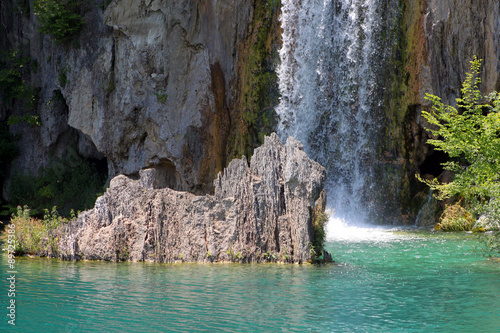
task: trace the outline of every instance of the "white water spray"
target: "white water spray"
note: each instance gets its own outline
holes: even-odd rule
[[[378,71],[387,56],[382,46],[381,38],[384,27],[382,17],[390,6],[386,1],[366,0],[338,0],[330,1],[300,0],[282,0],[281,24],[283,29],[282,46],[279,52],[281,63],[278,69],[279,86],[281,95],[280,103],[276,110],[280,119],[278,131],[282,139],[292,136],[301,141],[309,155],[327,168],[328,176],[326,187],[328,193],[329,207],[335,210],[334,216],[352,222],[366,223],[376,197],[373,166],[377,151],[377,143],[381,129],[382,99],[381,86],[378,81]]]
[[[402,238],[403,237],[392,232],[399,231],[411,228],[409,227],[404,228],[400,226],[396,227],[390,226],[375,226],[372,224],[357,223],[357,224],[348,223],[343,218],[332,217],[326,227],[326,238],[331,241],[347,241],[351,242],[353,241],[357,242],[361,241],[380,242],[389,241]]]

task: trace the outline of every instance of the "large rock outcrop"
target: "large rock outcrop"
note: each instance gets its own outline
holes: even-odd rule
[[[311,243],[313,239],[312,213],[317,200],[322,192],[326,169],[306,156],[301,143],[290,137],[284,146],[276,134],[272,134],[260,148],[256,149],[249,167],[246,158],[233,160],[214,182],[215,195],[199,196],[166,188],[158,188],[156,168],[141,170],[139,179],[134,179],[121,175],[114,178],[105,194],[98,198],[93,209],[82,213],[67,226],[66,235],[58,245],[62,259],[73,259],[152,261],[162,262],[183,261],[265,261],[271,259],[292,262],[304,262],[311,259]]]

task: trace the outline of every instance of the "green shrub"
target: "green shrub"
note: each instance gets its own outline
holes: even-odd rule
[[[166,103],[168,97],[168,93],[167,95],[166,93],[162,91],[159,91],[154,93],[156,96],[159,102],[164,104],[165,103]]]
[[[326,236],[325,226],[330,216],[325,212],[316,212],[316,210],[313,214],[313,225],[314,233],[312,245],[313,253],[314,251],[313,261],[321,256],[323,252],[324,244]]]
[[[83,23],[83,19],[79,12],[80,12],[81,2],[77,0],[34,0],[34,12],[41,26],[39,31],[50,35],[58,42],[64,42],[70,39],[74,35],[80,31]]]
[[[25,109],[32,110],[36,105],[38,91],[24,80],[29,76],[32,67],[36,67],[34,62],[27,56],[23,52],[20,48],[12,48],[11,50],[0,53],[0,93],[2,97],[2,103],[6,106],[11,106],[13,100],[23,101]]]
[[[27,124],[31,126],[40,126],[41,124],[41,118],[39,115],[35,115],[25,114],[27,115],[17,116],[13,115],[9,116],[7,123],[9,125],[19,124],[23,123]]]
[[[274,262],[278,261],[278,254],[276,252],[272,251],[268,251],[262,254],[262,258],[267,262]]]
[[[428,94],[426,98],[432,103],[432,112],[423,111],[422,115],[434,128],[427,129],[437,138],[426,141],[437,149],[443,151],[449,155],[450,161],[443,163],[443,167],[453,173],[453,180],[448,183],[441,183],[435,179],[431,181],[418,178],[437,192],[437,198],[441,200],[455,196],[463,197],[469,205],[478,207],[492,198],[498,197],[500,193],[499,181],[500,177],[500,93],[494,92],[487,97],[488,103],[483,105],[483,98],[479,90],[481,61],[475,57],[471,64],[471,71],[467,73],[462,89],[462,98],[456,99],[458,108],[448,105],[444,105],[439,97]]]
[[[231,244],[230,244],[226,252],[228,256],[229,260],[234,262],[237,261],[241,261],[243,258],[243,256],[241,252],[239,252],[235,253],[232,248]]]
[[[436,227],[441,230],[470,230],[474,228],[472,224],[474,220],[470,213],[477,216],[484,215],[491,219],[496,220],[500,219],[500,208],[497,200],[500,196],[500,95],[497,91],[483,98],[479,88],[481,83],[480,74],[481,61],[475,57],[471,62],[471,70],[467,73],[462,88],[462,97],[456,99],[458,108],[443,104],[439,97],[428,94],[426,98],[432,103],[432,112],[423,111],[422,115],[433,127],[427,129],[435,136],[427,142],[447,154],[451,160],[442,164],[445,170],[451,171],[453,178],[449,183],[441,183],[437,179],[429,180],[424,180],[417,176],[420,180],[428,185],[437,193],[436,197],[441,200],[454,197],[464,199],[465,209],[459,205],[448,206],[444,213],[440,222]]]
[[[51,211],[44,209],[44,216],[43,220],[37,219],[30,216],[30,211],[27,205],[23,207],[17,206],[17,214],[12,216],[11,221],[15,226],[16,241],[15,250],[17,254],[34,254],[46,256],[56,256],[58,252],[58,243],[59,239],[62,235],[62,231],[58,228],[69,221],[67,219],[60,217],[55,206]],[[76,217],[72,213],[72,218]]]
[[[451,231],[469,231],[473,229],[475,224],[475,220],[469,212],[458,204],[451,205],[447,206],[440,218],[440,222],[435,226],[434,230]]]

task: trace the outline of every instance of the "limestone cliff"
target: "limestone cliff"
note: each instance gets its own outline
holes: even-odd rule
[[[32,1],[5,0],[0,2],[0,47],[4,50],[22,50],[31,65],[25,67],[21,79],[34,89],[35,105],[29,108],[19,101],[0,104],[0,123],[12,116],[32,115],[40,117],[41,125],[11,124],[9,131],[20,135],[20,152],[7,173],[8,179],[16,171],[37,175],[40,169],[49,166],[52,159],[75,153],[108,166],[101,168],[112,177],[120,173],[135,176],[144,168],[155,168],[158,174],[157,185],[199,194],[213,193],[212,181],[233,157],[250,156],[253,150],[274,127],[273,109],[279,98],[276,85],[276,49],[280,42],[279,0],[194,0],[178,1],[156,0],[95,0],[83,2],[79,12],[83,18],[83,30],[64,43],[55,42],[53,38],[40,32]],[[393,3],[399,11],[395,22],[383,37],[385,48],[392,48],[392,58],[378,81],[386,97],[383,137],[378,147],[375,177],[382,179],[388,190],[377,202],[386,203],[387,209],[379,214],[384,217],[398,212],[410,223],[416,218],[419,208],[427,199],[427,191],[413,178],[416,172],[437,176],[442,170],[439,164],[447,157],[430,150],[426,143],[427,135],[419,112],[427,105],[423,97],[428,92],[442,97],[445,103],[453,103],[473,54],[484,59],[483,93],[500,88],[500,0],[469,1],[465,0],[401,0]]]
[[[22,48],[36,66],[24,79],[38,89],[36,105],[32,112],[20,107],[0,107],[0,122],[13,115],[39,114],[42,121],[40,127],[29,127],[24,124],[10,125],[10,131],[21,135],[20,154],[12,165],[13,169],[36,175],[41,167],[48,167],[52,156],[65,156],[69,147],[75,147],[80,155],[106,161],[110,177],[120,174],[134,175],[144,168],[155,167],[162,175],[162,185],[197,193],[209,193],[213,191],[212,179],[231,159],[244,153],[248,156],[262,139],[262,134],[273,131],[268,123],[266,130],[259,129],[261,108],[270,111],[270,103],[246,103],[246,90],[254,94],[255,88],[265,98],[265,91],[272,83],[267,74],[265,83],[254,82],[254,76],[273,71],[272,64],[262,68],[276,42],[278,31],[271,28],[277,25],[278,2],[244,0],[232,1],[223,0],[211,1],[198,0],[178,1],[148,0],[144,1],[124,0],[83,2],[80,9],[83,20],[82,31],[63,43],[56,42],[51,36],[39,32],[40,25],[34,12],[33,1],[6,0],[1,3],[2,45],[5,49]],[[251,104],[251,113],[246,107]]]
[[[199,196],[166,188],[157,188],[156,181],[158,174],[156,169],[141,170],[138,180],[122,175],[115,177],[106,193],[98,199],[93,210],[84,212],[67,226],[66,235],[60,240],[59,249],[61,257],[66,259],[119,260],[170,262],[177,261],[270,261],[303,262],[311,260],[311,250],[314,234],[311,215],[322,192],[326,169],[306,156],[301,143],[290,137],[284,146],[276,134],[272,134],[260,148],[256,149],[249,167],[245,158],[233,160],[214,182],[215,195]]]
[[[440,96],[445,104],[455,105],[455,98],[460,97],[460,89],[473,56],[476,55],[483,60],[482,78],[483,84],[481,88],[484,94],[500,89],[500,0],[475,1],[459,0],[403,0],[401,4],[399,24],[400,29],[393,60],[389,65],[393,70],[393,80],[389,88],[391,92],[388,96],[388,121],[391,125],[386,136],[389,141],[386,145],[389,154],[404,161],[398,178],[403,206],[409,207],[406,211],[409,221],[414,221],[420,208],[427,200],[427,190],[415,180],[414,174],[419,173],[437,176],[443,171],[440,163],[445,162],[447,157],[442,153],[431,150],[426,143],[428,136],[425,130],[424,119],[420,116],[422,110],[430,105],[424,98],[426,93]]]
[[[69,83],[63,91],[69,106],[68,124],[90,136],[99,151],[107,157],[112,168],[111,174],[133,174],[145,167],[161,168],[167,176],[164,181],[169,187],[200,192],[209,192],[216,170],[225,166],[224,145],[229,133],[231,119],[227,106],[230,102],[231,83],[235,80],[238,43],[245,39],[252,12],[251,1],[144,1],[122,0],[111,2],[95,23],[100,27],[97,39],[93,38],[96,28],[89,27],[88,37],[83,37],[81,49],[71,49],[67,57]]]
[[[34,14],[33,1],[23,1],[7,0],[0,3],[0,48],[5,52],[15,54],[15,58],[25,60],[27,65],[23,67],[19,79],[24,88],[29,87],[31,91],[29,107],[23,99],[3,94],[0,106],[0,121],[5,122],[11,117],[33,116],[39,119],[38,125],[29,125],[24,122],[10,124],[10,131],[19,136],[20,155],[13,161],[11,170],[33,175],[37,175],[42,168],[49,167],[51,160],[75,152],[80,156],[105,162],[105,157],[96,147],[88,135],[70,126],[68,122],[70,112],[78,112],[85,107],[80,105],[77,110],[69,110],[66,99],[68,79],[72,72],[67,62],[70,48],[77,48],[83,53],[82,45],[86,39],[95,39],[105,30],[99,22],[99,8],[95,2],[88,9],[84,19],[94,24],[84,25],[87,29],[85,35],[75,37],[74,41],[64,45],[53,41],[50,37],[39,32],[39,25]],[[18,70],[15,68],[4,67],[4,52],[0,57],[0,70]],[[100,52],[93,46],[86,53]],[[99,86],[95,81],[90,84]]]

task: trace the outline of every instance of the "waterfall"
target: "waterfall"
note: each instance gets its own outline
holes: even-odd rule
[[[386,70],[386,63],[391,51],[387,39],[387,32],[398,13],[396,0],[381,1],[371,0],[335,0],[331,1],[305,0],[282,0],[281,24],[282,28],[282,46],[279,52],[281,66],[277,69],[281,99],[276,111],[279,117],[278,132],[282,139],[292,136],[302,142],[307,153],[327,168],[328,179],[326,184],[329,206],[335,210],[335,215],[348,221],[365,222],[372,218],[380,191],[384,191],[384,184],[378,184],[374,170],[374,164],[378,158],[380,137],[384,129],[384,93],[383,74]]]
[[[433,197],[433,193],[432,189],[429,189],[429,190],[426,202],[425,203],[421,208],[418,213],[415,220],[414,227],[418,227],[420,225],[421,221],[422,215],[427,208],[431,203]]]

